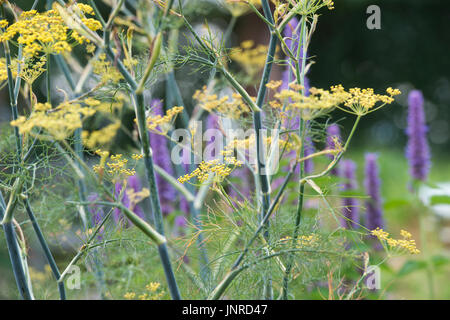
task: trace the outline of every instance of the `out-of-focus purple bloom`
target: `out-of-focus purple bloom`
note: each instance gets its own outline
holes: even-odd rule
[[[377,228],[384,228],[384,223],[382,207],[382,200],[380,190],[381,185],[381,181],[379,175],[379,170],[377,162],[377,155],[372,153],[368,153],[365,157],[365,179],[364,183],[367,195],[371,198],[366,202],[366,226],[369,230],[373,230]]]
[[[94,228],[99,225],[102,221],[104,217],[104,214],[103,207],[100,205],[93,203],[94,202],[99,200],[99,196],[95,193],[91,193],[87,198],[87,199],[89,203],[88,208],[88,212],[89,212],[92,219],[93,225]],[[98,236],[99,234],[98,239],[102,239],[103,230],[103,226],[99,231]]]
[[[121,202],[125,207],[133,211],[137,215],[143,219],[144,219],[144,213],[142,209],[139,205],[131,206],[133,205],[130,200],[125,190],[123,190],[123,186],[121,182],[117,182],[115,185],[115,195]],[[139,178],[135,175],[128,177],[126,189],[131,189],[135,192],[141,191],[141,184]],[[113,216],[114,220],[117,225],[123,225],[128,224],[118,208],[115,208]]]
[[[188,174],[190,171],[190,166],[192,157],[190,148],[183,148],[182,153],[182,163],[181,165],[183,169],[185,174]],[[181,195],[180,204],[180,210],[186,215],[190,213],[190,207],[189,203],[183,195]]]
[[[220,129],[220,119],[218,115],[214,113],[209,113],[206,119],[206,129]]]
[[[183,237],[185,234],[185,230],[187,226],[187,220],[185,216],[184,215],[180,215],[176,217],[174,223],[175,230],[174,231],[175,236],[179,237]]]
[[[230,175],[231,177],[235,177],[236,179],[240,180],[241,183],[234,183],[233,185],[239,192],[236,191],[233,187],[229,186],[228,189],[228,193],[231,198],[239,201],[243,201],[246,200],[242,198],[242,196],[246,198],[247,199],[250,197],[251,193],[251,188],[249,182],[251,179],[249,170],[245,167],[241,168],[238,168],[234,170],[233,171]]]
[[[173,170],[171,158],[166,138],[159,134],[150,132],[149,134],[151,147],[153,151],[153,155],[154,163],[163,169],[169,174],[173,176]],[[161,210],[164,215],[167,215],[173,211],[172,203],[176,197],[176,191],[171,185],[158,174],[156,174],[156,178],[161,206]],[[152,100],[151,105],[154,114],[163,116],[162,104],[160,100]]]
[[[359,201],[355,198],[348,197],[344,197],[342,201],[343,203],[343,216],[346,218],[341,218],[341,225],[345,228],[350,229],[354,229],[358,228],[359,224]],[[346,180],[343,186],[343,191],[350,191],[355,190],[358,186],[356,176],[356,166],[355,162],[346,159],[341,162],[341,174]]]
[[[311,138],[308,134],[305,138],[304,151],[304,155],[305,157],[310,155],[314,153],[315,151],[313,143]],[[314,170],[314,163],[312,159],[309,159],[304,161],[304,172],[307,174],[311,174]]]
[[[328,125],[327,130],[326,149],[331,150],[336,148],[336,146],[333,139],[337,139],[336,138],[340,141],[341,141],[341,137],[340,130],[339,126],[337,124],[333,124],[329,126]],[[332,168],[331,174],[335,175],[339,175],[339,170],[336,166],[333,170]],[[329,159],[333,159],[333,155],[328,155]]]
[[[288,23],[283,31],[283,34],[285,38],[285,43],[290,50],[294,53],[297,51],[299,39],[299,34],[300,30],[299,26],[299,22],[298,18],[294,17],[288,22]]]
[[[208,151],[210,147],[215,152],[206,152],[204,161],[208,161],[219,158],[221,156],[220,152],[221,151],[214,147],[217,143],[218,142],[214,141],[220,137],[216,135],[218,133],[213,131],[212,136],[208,137],[211,138],[207,141],[207,145]],[[206,130],[220,130],[220,117],[217,115],[213,113],[209,113],[207,118],[206,121]],[[210,131],[209,134],[211,133]]]
[[[414,90],[409,93],[408,102],[409,106],[408,113],[408,124],[407,129],[408,141],[406,151],[406,156],[409,162],[410,172],[411,175],[414,179],[424,181],[427,179],[428,173],[431,165],[430,160],[431,157],[428,143],[426,135],[427,131],[424,109],[424,99],[420,90]]]

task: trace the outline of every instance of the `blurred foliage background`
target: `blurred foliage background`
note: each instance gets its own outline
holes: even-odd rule
[[[404,154],[406,139],[407,94],[412,89],[422,90],[426,100],[425,105],[433,163],[430,181],[435,182],[450,181],[450,116],[448,110],[450,106],[450,60],[448,56],[450,49],[450,1],[435,0],[335,0],[335,11],[323,10],[310,47],[309,55],[314,62],[308,75],[312,86],[324,88],[340,83],[345,87],[372,87],[377,92],[382,92],[389,86],[400,88],[403,94],[397,98],[395,103],[365,117],[352,144],[348,157],[357,161],[359,165],[359,176],[362,183],[364,152],[380,152],[380,160],[386,218],[389,226],[395,229],[405,228],[417,234],[416,208],[411,203],[413,198],[408,193],[408,181],[407,164]],[[392,270],[382,282],[395,292],[383,298],[427,298],[423,283],[425,277],[423,273],[411,274],[399,281]],[[196,5],[189,19],[201,23],[208,21],[210,27],[219,30],[225,30],[230,17],[218,0],[200,1],[188,0]],[[249,14],[238,19],[228,47],[237,46],[242,40],[253,39],[257,42],[266,44],[268,40],[267,30],[255,15]],[[14,285],[3,237],[0,237],[0,299],[15,297],[8,288]],[[176,77],[186,99],[190,98],[195,90],[202,86],[208,74],[187,73],[183,70],[177,70]],[[369,30],[366,26],[366,21],[369,16],[366,12],[367,7],[374,4],[381,8],[381,30]],[[437,290],[437,297],[450,298],[450,288],[446,285],[450,272],[448,265],[438,270],[436,283],[442,283]],[[0,130],[10,118],[7,88],[0,90]],[[335,111],[332,116],[343,126],[344,133],[352,122],[348,115]],[[443,250],[437,235],[432,240],[431,250],[438,254]],[[32,0],[13,1],[19,7],[26,9],[31,7]],[[105,17],[110,8],[97,0]],[[274,68],[273,78],[280,77],[281,68]],[[45,1],[41,1],[37,9],[43,9]],[[157,84],[164,91],[163,81]],[[403,259],[397,265],[402,265]]]

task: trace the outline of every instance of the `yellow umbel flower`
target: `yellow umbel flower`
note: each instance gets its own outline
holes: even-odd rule
[[[180,114],[185,108],[176,106],[166,111],[168,112],[163,116],[159,115],[151,115],[146,118],[147,128],[151,131],[160,134],[166,134],[172,125],[176,118],[178,114]]]
[[[224,159],[224,163],[221,163],[219,159],[210,160],[206,162],[202,161],[199,165],[193,172],[177,178],[180,183],[184,183],[196,177],[200,183],[206,182],[213,173],[216,182],[224,181],[222,180],[229,175],[236,167],[239,167],[243,164],[235,158],[231,156],[226,156]]]
[[[401,94],[400,90],[396,89],[389,88],[385,91],[389,94],[386,95],[375,94],[373,89],[369,88],[365,89],[356,88],[352,88],[348,90],[350,95],[344,104],[345,108],[343,110],[357,115],[362,116],[367,114],[378,109],[387,104],[391,104],[394,100],[394,96]],[[382,103],[380,104],[377,106],[378,103]]]
[[[295,110],[299,111],[303,119],[310,120],[326,114],[336,108],[359,116],[363,116],[382,107],[387,104],[391,104],[394,100],[394,96],[400,94],[400,90],[389,88],[386,91],[388,95],[375,94],[373,89],[369,88],[365,89],[356,88],[352,88],[346,91],[342,85],[333,86],[328,90],[312,87],[309,91],[309,97],[302,94],[302,86],[295,84],[291,84],[289,89],[285,89],[274,95],[275,101],[268,102],[271,107],[279,109],[283,106],[286,106],[286,110]]]
[[[19,77],[24,80],[30,87],[40,75],[46,71],[46,65],[47,59],[45,55],[39,56],[41,57],[25,58],[23,61],[13,60],[11,67],[13,74],[16,74],[20,67]]]
[[[320,239],[318,235],[313,233],[314,234],[307,235],[303,235],[298,237],[296,242],[295,245],[296,248],[301,249],[310,247],[316,247],[319,245],[319,241]],[[290,244],[292,241],[292,237],[288,236],[285,237],[280,239],[280,243],[283,244]]]
[[[90,42],[87,38],[78,34],[75,30],[71,31],[64,21],[57,10],[49,10],[39,14],[36,10],[30,10],[22,13],[16,22],[9,26],[4,33],[0,35],[0,41],[7,41],[11,40],[18,34],[17,42],[23,45],[23,52],[25,57],[31,57],[35,56],[39,53],[50,54],[62,54],[72,51],[72,43],[77,42],[77,43]],[[81,19],[85,26],[93,31],[101,29],[100,22],[92,18],[83,18]],[[80,7],[83,13],[92,14],[93,10],[87,4]]]
[[[112,123],[99,130],[93,131],[92,132],[84,131],[82,132],[82,136],[83,144],[90,149],[94,149],[101,146],[105,146],[107,144],[111,143],[121,126],[120,121],[116,121]]]
[[[241,43],[240,47],[232,48],[229,55],[231,59],[237,62],[243,69],[248,76],[252,79],[254,79],[264,67],[266,60],[267,53],[268,47],[264,45],[260,44],[256,45],[253,40],[246,40]]]
[[[107,55],[103,53],[101,54],[100,54],[97,60],[96,60],[92,63],[93,67],[93,73],[101,76],[101,82],[106,84],[106,83],[110,82],[115,83],[119,82],[123,77],[119,71],[112,65],[110,61],[107,61],[106,56]]]
[[[411,233],[404,230],[400,232],[403,239],[394,239],[389,237],[389,233],[384,231],[383,229],[378,228],[371,231],[371,235],[375,236],[381,241],[385,241],[390,249],[396,249],[402,251],[406,251],[412,254],[419,254],[421,250],[417,249],[415,240],[412,237]]]
[[[194,93],[193,98],[198,101],[199,106],[209,112],[215,112],[229,118],[236,119],[240,118],[244,114],[250,112],[249,106],[243,102],[242,97],[238,94],[233,93],[231,97],[227,96],[224,96],[220,98],[215,94],[210,94],[206,86],[201,89],[203,90],[198,90]]]
[[[124,296],[124,298],[128,300],[132,300],[136,297],[136,293],[132,292],[127,292]]]
[[[241,16],[251,11],[251,6],[250,8],[249,3],[256,7],[262,6],[261,5],[261,0],[222,0],[223,5],[228,9],[232,16],[237,17]]]
[[[67,102],[63,102],[53,109],[49,103],[38,103],[34,106],[34,110],[28,118],[21,116],[16,120],[11,121],[11,125],[18,127],[21,134],[27,134],[36,135],[44,139],[48,137],[43,134],[38,134],[31,132],[35,128],[41,128],[52,138],[59,141],[67,138],[74,133],[75,130],[82,127],[82,120],[87,117],[92,115],[96,112],[90,108],[81,106],[80,104]]]

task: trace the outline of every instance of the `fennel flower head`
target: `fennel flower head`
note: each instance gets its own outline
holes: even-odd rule
[[[429,147],[426,135],[427,131],[424,108],[424,98],[421,91],[417,90],[414,90],[409,93],[408,100],[409,109],[408,107],[407,130],[408,141],[406,151],[406,156],[409,163],[410,173],[413,179],[422,181],[426,180],[431,166],[430,157],[431,159]]]

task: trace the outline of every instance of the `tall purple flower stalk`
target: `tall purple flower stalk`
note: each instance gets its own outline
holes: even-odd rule
[[[102,221],[104,217],[104,215],[103,206],[93,203],[94,202],[99,200],[99,197],[97,193],[91,193],[88,197],[87,199],[89,203],[88,207],[88,212],[90,213],[90,217],[92,218],[93,227],[96,228]],[[103,227],[99,230],[97,239],[102,240],[102,236],[104,232],[104,227]]]
[[[410,173],[413,178],[417,180],[425,181],[427,178],[431,164],[430,159],[431,157],[428,143],[426,135],[427,131],[424,109],[424,98],[421,91],[417,90],[414,90],[409,93],[408,102],[409,107],[408,112],[408,124],[407,129],[408,141],[406,151],[406,156],[409,162]]]
[[[351,229],[357,229],[359,225],[359,203],[358,199],[350,197],[344,197],[342,201],[343,207],[343,216],[346,218],[341,218],[341,224],[344,228]],[[351,160],[343,160],[340,165],[342,175],[346,180],[343,186],[343,191],[348,191],[355,190],[358,186],[356,176],[356,164]]]
[[[182,153],[182,169],[183,167],[185,174],[189,173],[190,169],[191,157],[191,153],[190,149],[186,148],[183,148]],[[181,195],[180,204],[180,209],[184,214],[188,215],[190,212],[190,207],[189,203],[183,195]]]
[[[313,143],[311,138],[308,134],[305,138],[304,145],[304,155],[305,157],[310,155],[314,153],[315,151]],[[304,172],[307,174],[311,174],[314,170],[314,163],[312,159],[307,159],[309,160],[304,161]]]
[[[369,230],[373,230],[377,228],[384,228],[384,223],[382,207],[382,200],[380,190],[381,184],[381,180],[379,176],[379,170],[377,162],[377,155],[373,153],[368,153],[365,157],[365,179],[364,183],[367,195],[369,196],[369,200],[366,203],[366,220],[365,225]]]
[[[153,155],[154,163],[163,169],[169,174],[173,176],[173,169],[171,160],[170,151],[168,147],[166,138],[160,134],[149,132],[150,140],[150,144],[153,151]],[[167,215],[173,211],[172,203],[176,197],[176,191],[171,185],[158,174],[156,174],[156,180],[160,198],[161,210],[164,215]],[[161,100],[152,100],[151,105],[154,114],[163,116],[163,110]]]
[[[138,204],[132,207],[132,203],[127,195],[126,190],[123,190],[124,185],[120,182],[116,182],[115,187],[115,195],[121,202],[125,207],[133,211],[135,214],[144,219],[144,213],[142,209]],[[128,177],[126,185],[126,189],[131,189],[135,192],[141,191],[142,187],[139,178],[136,175]],[[129,222],[125,222],[125,218],[121,213],[120,209],[115,208],[113,214],[114,221],[117,225],[122,224],[126,224]]]
[[[251,188],[249,183],[250,179],[249,177],[250,173],[248,169],[245,167],[241,168],[239,168],[234,170],[231,174],[231,177],[235,177],[235,178],[240,180],[242,182],[239,184],[233,184],[233,185],[239,192],[236,191],[233,187],[229,186],[228,189],[228,193],[231,198],[239,201],[243,201],[244,200],[242,196],[248,199],[250,197],[251,193]]]
[[[337,138],[337,139],[341,140],[341,135],[339,126],[337,124],[333,124],[329,126],[328,125],[327,130],[326,149],[330,150],[336,148],[333,138]],[[332,169],[331,174],[335,175],[339,175],[339,171],[338,167],[334,167],[336,168]],[[333,155],[328,155],[329,159],[333,159]]]

